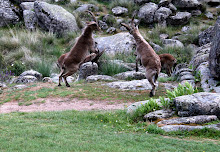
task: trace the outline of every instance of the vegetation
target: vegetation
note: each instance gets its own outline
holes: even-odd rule
[[[199,134],[202,137],[210,137],[215,139],[219,139],[220,132],[207,129],[201,130],[203,131],[182,132],[172,133],[172,137],[167,138],[156,134],[168,135],[155,126],[151,125],[147,126],[143,121],[136,124],[130,123],[125,116],[125,112],[123,111],[102,112],[98,111],[65,111],[61,112],[48,112],[26,113],[21,113],[1,114],[0,118],[1,128],[0,140],[1,144],[0,150],[3,151],[66,151],[116,151],[120,150],[121,151],[168,151],[172,152],[177,151],[218,151],[220,147],[219,141],[205,140],[198,138],[188,139],[187,137]],[[181,137],[185,137],[187,139],[180,139],[175,137],[179,133]]]

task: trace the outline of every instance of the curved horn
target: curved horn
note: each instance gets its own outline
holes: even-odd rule
[[[135,26],[134,21],[135,16],[137,15],[137,11],[135,10],[133,13],[131,23],[132,26]]]
[[[91,15],[96,23],[98,23],[98,22],[95,16],[91,11],[87,10],[86,13],[87,11],[90,15],[91,13]]]
[[[129,32],[131,29],[127,24],[123,23],[120,24],[125,27],[126,27],[126,28]]]

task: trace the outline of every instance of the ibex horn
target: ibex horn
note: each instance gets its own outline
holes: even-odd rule
[[[96,23],[98,23],[98,22],[95,16],[91,11],[87,10],[86,12],[90,13]]]

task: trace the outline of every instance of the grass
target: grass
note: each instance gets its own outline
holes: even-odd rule
[[[156,134],[162,131],[156,130],[154,126],[147,126],[147,124],[142,122],[137,124],[132,124],[126,119],[124,111],[111,111],[107,112],[95,111],[64,111],[62,112],[51,112],[19,113],[1,114],[0,121],[1,125],[0,144],[1,142],[0,151],[37,151],[41,152],[58,151],[113,151],[141,151],[145,152],[165,151],[173,152],[180,151],[218,151],[220,147],[219,141],[206,140],[201,138],[191,139],[182,139],[171,137],[167,138]],[[149,132],[154,132],[154,134],[149,134]],[[147,129],[147,133],[145,133]]]
[[[38,83],[38,87],[34,85],[24,89],[16,90],[12,92],[9,90],[4,90],[2,94],[0,94],[1,101],[0,104],[11,101],[17,101],[22,105],[23,105],[34,102],[32,100],[39,98],[48,98],[52,97],[63,98],[63,97],[83,99],[96,100],[106,101],[107,100],[119,102],[126,102],[124,103],[131,102],[147,100],[151,97],[148,96],[149,92],[147,91],[141,91],[126,90],[126,91],[110,88],[99,84],[102,84],[100,83],[89,83],[79,82],[81,83],[77,83],[71,84],[70,88],[64,87],[66,86],[58,87],[57,88],[57,84],[42,83]],[[165,95],[165,89],[161,86],[157,89],[157,93],[155,97],[156,98]]]

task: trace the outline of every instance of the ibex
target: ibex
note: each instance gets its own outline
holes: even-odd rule
[[[126,28],[129,32],[134,38],[136,42],[137,48],[136,47],[137,56],[141,61],[146,70],[146,77],[150,83],[152,87],[150,94],[151,97],[155,95],[156,84],[155,84],[159,74],[161,70],[161,65],[159,56],[157,55],[153,49],[149,44],[142,36],[139,31],[137,26],[135,26],[134,21],[135,14],[133,17],[131,21],[131,25],[130,26],[126,24],[122,23],[120,24],[122,25],[126,27]]]
[[[64,54],[59,57],[58,62],[57,64],[61,71],[59,77],[59,82],[58,86],[62,86],[61,85],[62,78],[64,78],[65,83],[67,87],[71,87],[70,86],[67,81],[67,77],[75,73],[79,68],[82,63],[93,60],[96,56],[98,52],[96,48],[95,43],[93,38],[92,33],[94,30],[100,30],[98,23],[93,13],[89,11],[88,11],[92,16],[95,21],[87,22],[87,25],[81,35],[77,40],[75,44],[69,52]],[[89,56],[89,51],[93,52]]]
[[[160,54],[159,57],[160,57],[161,65],[163,70],[166,70],[166,74],[168,74],[168,76],[172,76],[171,75],[173,71],[173,68],[176,64],[177,60],[174,58],[176,57],[174,57],[170,54]]]

